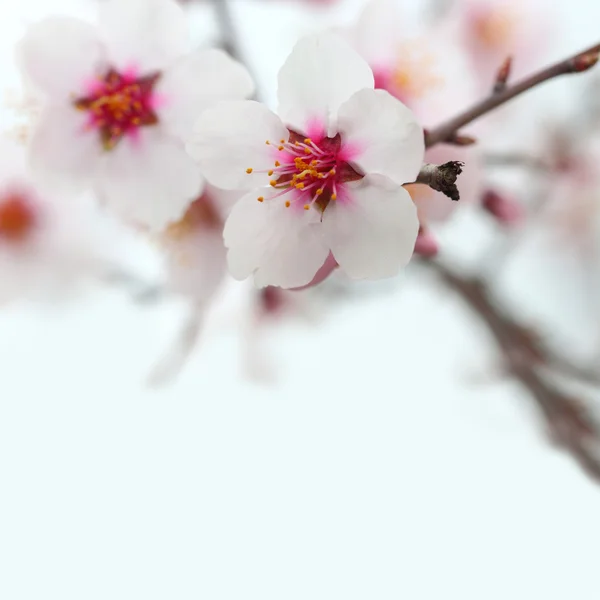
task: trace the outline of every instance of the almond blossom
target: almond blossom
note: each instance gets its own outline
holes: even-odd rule
[[[37,175],[53,185],[78,188],[93,186],[99,198],[124,219],[156,230],[181,217],[188,205],[202,190],[203,182],[199,170],[186,153],[182,139],[200,112],[214,101],[247,97],[253,92],[253,85],[246,69],[219,50],[205,50],[189,53],[187,24],[183,10],[172,0],[108,0],[100,6],[97,26],[69,17],[50,17],[30,27],[18,47],[18,58],[26,79],[42,96],[45,102],[30,142],[30,162]]]
[[[116,263],[116,246],[118,229],[112,227],[111,222],[102,219],[89,197],[70,198],[50,192],[33,180],[26,169],[24,152],[14,141],[3,138],[0,142],[0,304],[19,299],[44,300],[62,296],[86,280],[107,274],[111,264]]]
[[[157,236],[157,241],[167,260],[169,287],[173,292],[188,298],[198,305],[203,307],[209,304],[227,274],[226,261],[226,251],[223,241],[223,227],[226,216],[233,205],[240,197],[240,192],[222,190],[208,184],[201,196],[192,202],[181,219],[171,224]]]
[[[181,296],[189,302],[189,313],[174,344],[151,372],[148,382],[154,386],[164,385],[178,375],[198,343],[210,307],[226,276],[226,253],[222,235],[224,218],[233,201],[239,199],[239,193],[226,191],[207,185],[202,195],[192,202],[181,219],[173,223],[157,236],[156,240],[166,257],[168,277],[167,284],[169,291]]]
[[[199,119],[187,150],[199,163],[209,182],[222,187],[252,190],[236,203],[224,227],[230,273],[239,280],[253,275],[256,286],[302,287],[310,282],[332,253],[340,268],[353,279],[376,279],[395,275],[411,258],[418,229],[417,211],[402,184],[416,179],[424,158],[424,133],[410,110],[386,91],[374,89],[373,73],[366,62],[337,34],[307,36],[298,42],[279,73],[279,116],[260,103],[250,101],[224,102],[206,111]]]

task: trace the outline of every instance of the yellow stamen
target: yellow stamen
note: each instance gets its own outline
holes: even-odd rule
[[[279,151],[283,151],[284,149],[284,147],[283,146],[279,146],[278,149]]]
[[[253,171],[253,169],[251,168],[247,168],[246,171],[247,174],[251,174]]]
[[[274,172],[275,171],[271,170],[268,172],[268,176],[272,176]]]
[[[318,188],[320,189],[317,189],[316,194],[318,195],[322,195],[324,191],[322,188]]]
[[[309,138],[306,138],[304,141],[305,144],[311,144],[312,142],[313,141]]]
[[[331,199],[335,201],[336,199],[337,201],[337,194],[333,193],[331,196]]]
[[[275,161],[275,166],[277,167],[281,166],[281,163],[279,161]]]
[[[297,183],[295,187],[300,190],[304,189],[304,183]]]
[[[304,210],[308,210],[310,209],[310,205],[306,204],[305,206],[304,204]]]
[[[257,198],[258,202],[262,202],[264,201],[264,197],[261,196]]]
[[[285,204],[285,206],[289,208],[290,206],[290,201],[286,201]]]
[[[277,181],[276,180],[272,180],[269,182],[270,186],[275,187],[277,183]]]

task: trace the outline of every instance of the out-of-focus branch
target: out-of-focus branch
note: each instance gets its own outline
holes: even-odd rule
[[[592,379],[591,370],[578,369],[568,360],[549,350],[535,333],[501,310],[494,301],[485,283],[478,278],[462,276],[436,260],[420,260],[466,303],[488,328],[504,358],[507,371],[528,390],[544,417],[554,441],[570,453],[590,476],[600,483],[600,455],[595,452],[593,446],[600,447],[600,428],[590,410],[583,402],[560,390],[548,374],[552,372],[588,381]],[[596,372],[593,376],[594,381],[600,381],[600,373]]]
[[[238,41],[238,37],[231,14],[228,0],[211,0],[217,19],[220,32],[221,42],[223,49],[229,53],[232,57],[241,62],[244,62],[242,53],[239,47]]]
[[[600,55],[600,43],[590,48],[540,71],[511,86],[506,86],[497,93],[493,93],[487,98],[479,102],[462,113],[436,128],[426,132],[425,138],[427,147],[431,147],[439,143],[452,143],[453,138],[457,135],[460,129],[509,101],[543,83],[563,75],[578,73],[586,71],[593,67],[598,62]]]
[[[228,54],[242,64],[243,64],[253,77],[256,82],[253,71],[244,55],[239,43],[239,36],[231,13],[229,0],[211,0],[215,13],[220,34],[220,45]],[[257,88],[254,95],[255,100],[260,100],[260,92]]]
[[[145,281],[132,272],[126,270],[118,266],[111,265],[101,271],[100,278],[106,284],[124,289],[130,296],[133,301],[140,304],[154,304],[159,302],[169,295],[167,288],[161,283],[153,283]]]
[[[484,164],[489,167],[513,167],[522,168],[542,172],[551,171],[553,167],[550,163],[534,156],[530,156],[526,154],[514,153],[488,153],[483,156]]]
[[[460,194],[456,184],[458,177],[462,172],[463,163],[458,161],[451,161],[441,165],[425,164],[421,169],[416,181],[414,183],[426,184],[434,190],[442,193],[454,201],[460,200]]]

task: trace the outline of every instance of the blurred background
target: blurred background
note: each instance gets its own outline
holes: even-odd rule
[[[126,286],[97,286],[58,304],[21,303],[3,307],[0,317],[0,599],[312,599],[559,599],[596,600],[600,594],[597,561],[600,532],[600,498],[597,438],[600,272],[600,180],[596,122],[600,101],[598,73],[559,79],[535,90],[467,130],[481,141],[471,158],[478,166],[477,192],[465,195],[448,220],[426,222],[439,250],[435,258],[418,256],[398,280],[353,284],[337,275],[307,292],[256,292],[249,284],[227,281],[213,305],[204,333],[176,379],[161,388],[147,384],[152,367],[168,352],[189,315],[185,299],[160,295],[142,299]],[[228,23],[218,2],[184,2],[196,46],[225,45],[246,61],[258,81],[260,98],[275,106],[277,71],[300,35],[329,28],[352,31],[367,3],[363,0],[230,0]],[[525,39],[534,41],[514,57],[516,74],[528,73],[598,42],[600,9],[594,0],[544,3],[523,0]],[[0,73],[5,100],[0,122],[6,130],[22,124],[19,77],[13,62],[13,47],[29,23],[55,12],[93,19],[94,0],[4,0],[0,8]],[[462,44],[453,16],[460,2],[397,1],[401,22],[397,35],[433,37],[441,26],[448,44]],[[431,127],[487,93],[494,83],[495,70],[481,72],[468,61],[483,54],[460,50],[461,67],[449,76],[449,101],[426,115]],[[143,282],[161,281],[161,256],[155,245],[132,235],[123,246],[122,261]],[[590,163],[584,174],[574,167]]]

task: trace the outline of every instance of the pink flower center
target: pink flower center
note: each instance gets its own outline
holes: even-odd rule
[[[23,193],[11,192],[0,197],[0,240],[12,242],[19,242],[24,240],[31,232],[34,228],[37,222],[37,214],[32,204]]]
[[[364,177],[347,164],[352,152],[342,146],[341,138],[339,134],[332,138],[325,137],[317,141],[302,136],[291,130],[289,141],[281,140],[278,145],[270,141],[265,142],[277,148],[277,158],[274,162],[273,167],[267,170],[255,171],[251,168],[247,169],[247,173],[266,173],[271,177],[270,184],[278,192],[269,198],[269,201],[279,198],[285,197],[285,206],[299,205],[308,211],[313,205],[323,213],[331,200],[336,201],[344,191],[343,183],[359,180]],[[266,198],[259,196],[258,201],[263,202]]]
[[[101,141],[105,150],[112,150],[125,135],[135,135],[140,127],[158,124],[158,119],[155,109],[155,100],[153,89],[161,74],[155,74],[138,79],[132,72],[120,73],[111,69],[105,76],[95,81],[91,85],[87,96],[74,100],[75,107],[79,110],[88,112],[89,118],[89,127],[99,131]]]

